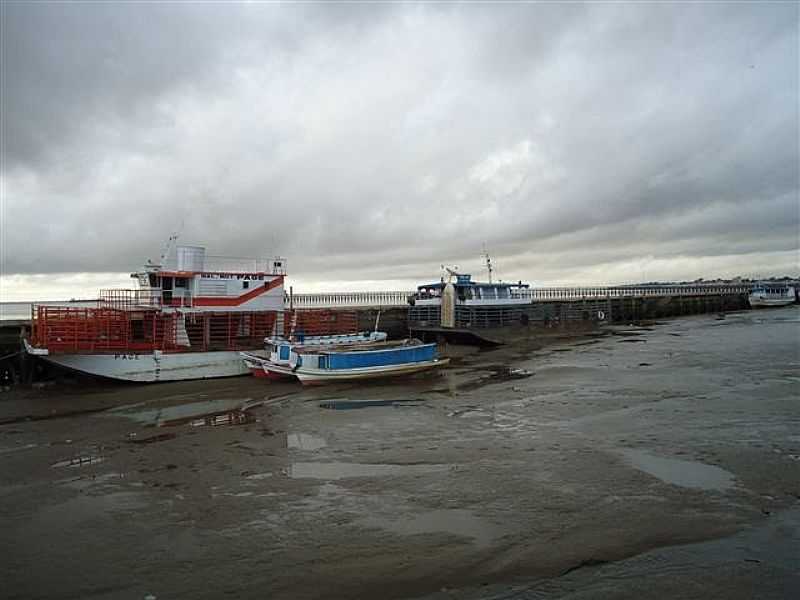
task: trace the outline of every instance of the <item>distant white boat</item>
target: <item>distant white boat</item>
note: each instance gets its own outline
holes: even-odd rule
[[[748,297],[749,305],[754,308],[780,307],[792,304],[796,301],[796,293],[794,287],[779,283],[759,283],[753,287]]]

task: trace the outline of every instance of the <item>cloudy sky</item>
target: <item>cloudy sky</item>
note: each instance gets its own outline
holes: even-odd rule
[[[800,273],[798,4],[794,3],[366,4],[2,3],[2,75],[0,300],[93,296],[96,288],[131,284],[128,275],[149,257],[157,258],[170,234],[179,230],[183,243],[206,245],[210,254],[238,256],[286,255],[295,290],[405,288],[438,278],[442,262],[483,276],[480,252],[487,246],[501,278],[546,284],[607,283]]]

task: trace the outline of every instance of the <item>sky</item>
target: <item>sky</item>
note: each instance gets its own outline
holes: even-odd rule
[[[95,297],[98,287],[132,287],[129,274],[160,255],[171,233],[185,244],[206,246],[210,255],[286,257],[294,291],[408,289],[439,278],[444,263],[486,279],[481,251],[491,253],[497,278],[543,285],[607,284],[741,276],[800,275],[800,125],[798,5],[794,2],[453,4],[89,3],[2,3],[0,20],[0,301]]]

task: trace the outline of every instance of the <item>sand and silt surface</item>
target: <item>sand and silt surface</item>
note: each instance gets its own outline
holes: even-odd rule
[[[800,586],[800,309],[794,308],[688,318],[642,327],[620,327],[607,334],[455,354],[453,365],[439,375],[400,382],[307,389],[248,378],[145,386],[77,383],[0,394],[0,587],[5,598],[771,598],[796,598]]]

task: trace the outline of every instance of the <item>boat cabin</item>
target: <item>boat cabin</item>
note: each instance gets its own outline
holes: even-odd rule
[[[177,246],[160,264],[146,263],[144,270],[130,275],[139,282],[139,290],[134,290],[135,294],[112,293],[106,299],[110,302],[127,300],[131,304],[156,306],[162,308],[188,309],[194,313],[212,310],[239,311],[282,310],[284,301],[283,281],[286,273],[286,260],[278,257],[270,259],[238,258],[207,256],[204,248],[197,246]]]
[[[474,306],[504,304],[530,304],[530,298],[524,297],[519,292],[529,288],[529,284],[496,282],[485,283],[472,281],[470,274],[455,274],[455,281],[445,282],[443,278],[440,282],[418,286],[417,290],[412,299],[414,305],[424,306],[429,305],[440,305],[442,297],[447,286],[451,286],[454,290],[456,303],[468,306]]]

